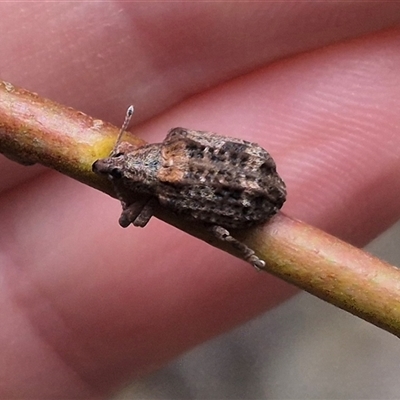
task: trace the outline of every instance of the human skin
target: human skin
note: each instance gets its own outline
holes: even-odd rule
[[[399,218],[400,116],[400,30],[395,26],[400,19],[400,3],[260,3],[150,4],[106,3],[0,3],[0,14],[8,16],[0,26],[0,78],[119,125],[122,121],[127,104],[135,103],[134,133],[153,143],[162,140],[170,128],[177,126],[205,130],[258,142],[272,154],[289,190],[284,212],[358,245],[364,245]],[[85,398],[106,396],[129,379],[147,374],[193,346],[230,329],[270,309],[296,292],[293,287],[267,274],[258,274],[245,263],[154,219],[145,229],[134,228],[122,229],[117,224],[121,206],[114,199],[42,167],[23,167],[2,158],[0,162],[0,286],[0,398]]]

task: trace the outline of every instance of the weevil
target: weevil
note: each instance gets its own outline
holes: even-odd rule
[[[160,143],[148,144],[137,148],[121,140],[133,114],[134,108],[130,106],[115,145],[109,157],[95,161],[92,168],[95,173],[107,177],[111,182],[123,208],[119,221],[123,228],[131,224],[143,228],[151,218],[156,207],[164,207],[181,218],[205,226],[219,240],[229,243],[240,252],[241,256],[257,269],[262,269],[266,263],[255,255],[253,250],[229,234],[231,229],[243,229],[264,223],[279,211],[286,199],[286,186],[276,170],[276,165],[270,154],[257,144],[240,139],[222,136],[211,132],[187,129],[178,127],[170,130],[165,139]]]

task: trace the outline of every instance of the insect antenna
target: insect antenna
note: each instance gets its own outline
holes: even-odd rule
[[[126,113],[125,118],[120,130],[115,144],[113,149],[111,153],[112,155],[116,153],[116,150],[122,139],[123,135],[128,127],[131,120],[132,116],[134,112],[134,106],[132,105],[130,105],[127,110]]]

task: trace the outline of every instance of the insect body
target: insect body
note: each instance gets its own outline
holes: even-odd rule
[[[110,157],[96,161],[93,165],[93,171],[110,179],[118,196],[122,203],[123,210],[119,222],[124,228],[131,223],[136,226],[145,226],[153,214],[154,208],[159,205],[166,208],[182,218],[206,226],[220,240],[229,242],[240,251],[243,257],[258,269],[264,267],[265,263],[257,257],[251,249],[230,235],[229,229],[238,229],[250,227],[268,221],[282,206],[286,197],[286,189],[284,183],[277,173],[275,163],[270,155],[258,145],[240,139],[225,137],[213,133],[177,128],[173,128],[162,143],[149,144],[137,149],[125,142],[117,145]]]

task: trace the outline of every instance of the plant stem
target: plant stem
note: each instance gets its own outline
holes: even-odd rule
[[[242,240],[252,248],[257,250],[257,254],[268,264],[265,270],[299,287],[400,337],[400,270],[324,232],[283,215],[279,214],[263,226],[235,233]],[[54,169],[92,187],[114,196],[110,183],[91,172],[92,164],[97,159],[107,157],[115,142],[119,129],[105,122],[94,119],[80,112],[45,99],[25,90],[17,88],[8,83],[0,82],[0,152],[12,159],[24,164],[38,163]],[[207,231],[200,226],[194,226],[183,221],[161,209],[156,212],[156,216],[226,251],[234,253],[229,247],[213,239]],[[144,141],[128,134],[123,138],[136,146],[144,145]]]

